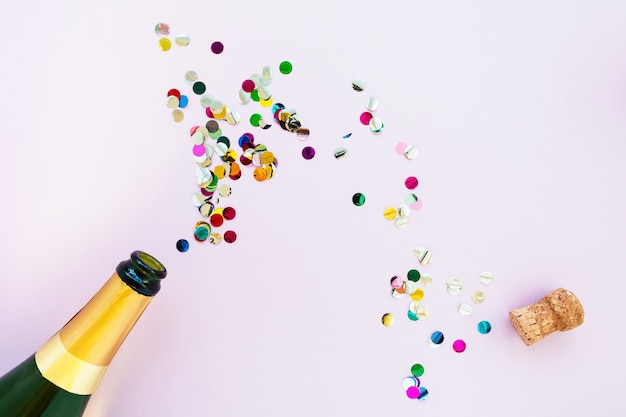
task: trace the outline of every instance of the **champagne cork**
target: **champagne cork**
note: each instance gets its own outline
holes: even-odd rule
[[[571,292],[562,288],[560,288],[545,295],[539,302],[525,307],[510,311],[509,316],[513,326],[524,343],[529,346],[537,342],[557,330],[564,331],[572,329],[583,323],[584,317],[584,311],[582,305],[575,295]]]

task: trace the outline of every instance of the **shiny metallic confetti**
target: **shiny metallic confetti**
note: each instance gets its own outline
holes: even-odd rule
[[[489,285],[491,284],[493,280],[493,274],[487,271],[485,271],[480,274],[480,280],[481,284],[485,285]]]
[[[476,304],[480,304],[484,302],[485,298],[484,293],[481,291],[477,290],[473,292],[472,293],[471,298],[474,303]]]
[[[419,377],[423,376],[425,370],[423,365],[419,363],[415,363],[417,364],[412,365],[411,370],[411,374],[414,376],[419,378]]]
[[[449,294],[453,295],[457,295],[461,293],[463,286],[461,282],[458,278],[454,277],[450,277],[446,282],[446,287]]]
[[[361,206],[365,203],[366,199],[364,194],[360,193],[355,193],[352,197],[352,201],[355,206]]]
[[[361,92],[365,89],[367,84],[366,83],[365,81],[359,78],[357,78],[352,81],[352,87],[354,91]]]
[[[411,176],[406,178],[405,183],[406,188],[410,190],[417,188],[418,184],[419,183],[417,178],[413,176]]]
[[[185,239],[181,239],[176,242],[176,247],[179,252],[186,252],[189,248],[189,242]]]
[[[420,279],[420,283],[425,287],[429,286],[432,282],[432,276],[431,276],[428,274],[422,274]]]
[[[224,233],[223,240],[228,243],[233,243],[236,241],[237,237],[237,233],[231,230],[229,230]]]
[[[421,383],[420,379],[418,377],[412,376],[407,376],[401,380],[401,385],[404,390],[406,390],[411,387],[419,387]]]
[[[463,304],[460,304],[458,310],[460,314],[465,316],[469,316],[473,314],[473,307],[470,305],[465,303],[461,303]]]
[[[419,387],[420,392],[418,397],[417,399],[421,401],[425,400],[428,396],[428,390],[424,387]]]
[[[406,217],[397,217],[394,222],[396,228],[405,228],[407,227],[409,223],[409,219]]]
[[[429,347],[430,346],[434,348],[439,347],[443,342],[445,338],[442,332],[440,331],[436,331],[431,334],[431,335],[428,340]]]
[[[382,324],[386,327],[389,327],[393,325],[395,321],[395,318],[393,314],[389,313],[385,313],[382,317],[381,320]]]
[[[314,158],[315,154],[315,149],[312,147],[308,146],[304,148],[303,147],[302,154],[303,158],[307,160],[310,160]]]
[[[374,97],[370,97],[367,102],[366,106],[367,110],[371,111],[375,111],[378,106],[379,101],[378,98]]]
[[[409,145],[404,151],[403,153],[407,160],[412,160],[416,158],[418,154],[418,148],[412,145]]]
[[[158,36],[163,37],[168,36],[170,33],[170,28],[168,24],[164,23],[158,23],[155,27],[155,32]]]
[[[189,35],[183,34],[179,35],[178,34],[175,38],[175,43],[178,45],[176,46],[183,47],[188,46],[190,41]]]
[[[414,249],[414,254],[418,261],[421,265],[426,265],[430,264],[432,260],[432,256],[430,252],[427,248],[422,246],[419,246]]]
[[[345,158],[347,155],[347,149],[344,147],[339,147],[334,150],[334,156],[336,160],[340,160]]]
[[[491,330],[492,326],[491,326],[490,322],[486,321],[482,321],[478,323],[477,328],[478,332],[481,334],[488,334]]]

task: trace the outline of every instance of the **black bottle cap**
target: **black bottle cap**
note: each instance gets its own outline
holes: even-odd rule
[[[147,253],[139,251],[134,251],[131,255],[130,259],[123,261],[117,266],[116,271],[122,280],[133,289],[140,294],[147,296],[153,296],[159,292],[161,284],[160,280],[166,277],[167,273],[166,268],[156,259]]]

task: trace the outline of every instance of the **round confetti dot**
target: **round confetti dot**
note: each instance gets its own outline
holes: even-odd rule
[[[222,238],[221,234],[217,233],[218,232],[214,232],[210,234],[208,240],[210,244],[214,245],[218,245],[222,242],[223,238]]]
[[[271,106],[273,102],[273,100],[272,98],[266,99],[268,100],[262,99],[260,97],[259,103],[262,107],[267,108]]]
[[[256,167],[253,173],[253,175],[255,180],[260,182],[266,180],[267,176],[267,172],[264,168],[260,167]]]
[[[481,284],[486,285],[492,284],[493,276],[490,272],[487,271],[485,271],[480,274],[480,280]]]
[[[296,135],[298,139],[303,141],[308,139],[310,135],[310,129],[306,128],[298,128],[296,131]],[[345,152],[344,151],[343,156],[339,157],[337,155],[337,149],[335,152],[335,156],[337,159],[341,159],[341,157],[345,156]]]
[[[179,35],[178,34],[175,38],[175,43],[180,47],[184,47],[188,45],[190,41],[189,35],[183,34]]]
[[[258,127],[260,122],[262,119],[262,115],[258,114],[259,113],[255,113],[250,116],[250,122],[252,126]]]
[[[363,91],[366,87],[366,82],[363,80],[359,78],[352,80],[352,87],[355,91],[359,92]]]
[[[180,103],[180,102],[179,98],[173,95],[172,95],[168,97],[166,101],[166,107],[170,109],[175,109],[179,107]]]
[[[415,313],[419,319],[420,320],[425,320],[429,317],[429,313],[427,309],[420,303],[416,301],[414,301],[410,303],[409,309]]]
[[[304,148],[303,147],[302,154],[303,158],[307,160],[310,160],[314,158],[315,154],[315,149],[312,147],[308,146]]]
[[[420,379],[414,376],[410,376],[403,378],[401,381],[401,385],[404,390],[406,390],[410,388],[411,387],[419,387],[421,383]]]
[[[180,252],[182,253],[187,251],[189,248],[189,242],[185,239],[181,239],[176,242],[176,249]]]
[[[415,159],[417,157],[418,153],[418,148],[412,145],[409,145],[404,151],[403,153],[406,158],[406,159],[411,160]]]
[[[236,241],[237,237],[237,233],[231,230],[229,230],[225,232],[223,237],[224,241],[228,243],[232,243]]]
[[[250,94],[250,97],[253,101],[258,102],[259,102],[260,99],[258,90],[254,89]]]
[[[169,51],[171,48],[172,44],[169,38],[160,38],[158,42],[159,48],[163,51]]]
[[[210,218],[210,222],[212,226],[217,227],[221,226],[224,222],[224,216],[218,213],[214,213],[216,214],[212,214]]]
[[[458,353],[460,353],[464,352],[466,348],[466,344],[463,340],[459,339],[460,340],[455,340],[453,343],[453,350]]]
[[[369,121],[369,123],[370,131],[375,133],[383,131],[384,125],[381,119],[377,117],[372,117]]]
[[[422,199],[417,199],[419,200],[409,205],[410,209],[413,211],[418,211],[422,208],[423,204],[423,203]]]
[[[419,200],[416,194],[410,193],[406,195],[405,196],[404,201],[406,205],[410,206],[410,205],[415,203]]]
[[[343,147],[339,147],[334,150],[334,156],[336,160],[344,159],[347,155],[347,149]]]
[[[250,93],[255,89],[255,85],[254,81],[248,79],[242,82],[242,90],[245,92]]]
[[[408,311],[407,312],[407,317],[412,321],[418,321],[419,319],[419,318],[416,313],[410,310]]]
[[[398,142],[395,148],[396,154],[397,152],[400,156],[404,156],[404,150],[407,148],[408,144],[404,142]]]
[[[411,299],[416,301],[420,301],[422,300],[424,296],[424,292],[421,288],[417,288],[414,292],[410,294]]]
[[[362,206],[365,202],[366,199],[364,194],[360,193],[355,193],[352,197],[352,201],[355,206]]]
[[[223,210],[223,215],[224,219],[229,220],[229,221],[232,220],[236,217],[236,210],[232,207],[225,207]]]
[[[367,112],[363,112],[360,116],[360,122],[364,125],[369,125],[370,122],[373,117],[373,116],[371,113]]]
[[[377,97],[370,97],[367,102],[366,106],[367,110],[371,111],[375,111],[378,105],[379,101]]]
[[[197,241],[202,242],[206,240],[208,238],[209,234],[209,229],[208,229],[204,227],[199,227],[195,229],[194,236]]]
[[[218,189],[218,194],[222,197],[229,197],[232,193],[232,188],[230,185],[226,184],[222,184]]]
[[[450,277],[446,282],[446,287],[449,294],[454,295],[459,295],[462,290],[463,286],[461,282],[458,278],[454,277]]]
[[[393,325],[395,321],[395,317],[390,313],[386,313],[382,316],[381,320],[382,324],[386,327],[389,327]]]
[[[197,81],[193,84],[192,88],[193,92],[198,95],[204,94],[206,90],[206,86],[203,82],[199,81]]]
[[[419,387],[420,392],[418,398],[418,400],[422,401],[426,399],[428,396],[428,390],[424,387]]]
[[[411,368],[411,374],[416,377],[421,377],[424,373],[424,367],[422,364],[416,363]]]
[[[398,276],[393,276],[390,281],[392,288],[402,288],[404,281]]]
[[[177,89],[170,89],[167,94],[167,97],[175,96],[176,98],[180,99],[181,95],[180,91]]]
[[[172,112],[172,117],[174,121],[174,122],[178,123],[182,121],[184,118],[184,114],[182,110],[178,109],[174,109]]]
[[[490,322],[486,321],[482,321],[478,323],[477,328],[479,333],[482,334],[488,334],[491,330],[491,326]]]
[[[189,99],[188,98],[186,95],[181,95],[180,99],[179,100],[179,106],[180,108],[184,108],[187,107]]]
[[[220,41],[216,41],[211,44],[211,51],[215,54],[220,54],[222,53],[224,49],[224,45]]]
[[[432,257],[430,251],[426,248],[422,246],[419,246],[414,249],[414,254],[418,261],[421,265],[427,265],[431,263]]]
[[[192,85],[193,83],[197,81],[198,77],[197,73],[194,71],[190,71],[187,71],[184,76],[184,79],[186,83]]]
[[[442,344],[444,340],[444,336],[442,332],[440,331],[436,331],[431,334],[429,341],[430,342],[434,345],[437,346]]]
[[[484,302],[485,298],[484,292],[477,290],[473,292],[471,296],[472,300],[475,304],[480,304]]]
[[[170,28],[168,24],[164,23],[158,23],[155,27],[155,33],[159,36],[168,36],[170,33]]]
[[[419,271],[415,269],[410,269],[407,274],[407,278],[411,281],[415,282],[419,281],[420,277],[421,276]]]
[[[292,63],[288,61],[284,61],[279,64],[279,71],[283,74],[289,74],[292,72],[293,68]]]
[[[418,185],[418,179],[412,175],[405,180],[405,185],[407,189],[411,190],[415,189]]]
[[[406,394],[408,398],[413,399],[418,399],[418,398],[420,394],[420,388],[416,386],[411,386],[406,389]]]
[[[465,303],[461,303],[463,304],[460,304],[458,310],[460,314],[465,316],[469,316],[473,314],[473,307],[470,305]]]
[[[421,276],[420,281],[424,287],[429,286],[432,282],[432,276],[428,275],[429,274],[424,274],[422,275]]]
[[[397,211],[395,207],[390,206],[386,208],[385,208],[383,212],[383,215],[386,220],[393,221],[397,216]]]

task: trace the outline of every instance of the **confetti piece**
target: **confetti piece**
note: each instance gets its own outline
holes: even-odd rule
[[[189,243],[188,241],[184,239],[181,239],[176,242],[176,247],[178,251],[182,253],[187,251],[189,248]]]
[[[486,321],[482,321],[478,323],[477,328],[478,332],[481,334],[488,334],[491,330],[492,326],[491,326],[490,322]]]
[[[466,349],[466,342],[460,339],[459,340],[455,340],[453,343],[453,350],[458,353],[461,353],[465,351]]]
[[[279,66],[279,70],[281,73],[286,75],[291,73],[293,69],[292,63],[288,61],[282,61]]]
[[[220,54],[222,53],[224,49],[224,45],[220,41],[216,41],[211,44],[211,51],[215,54]]]

